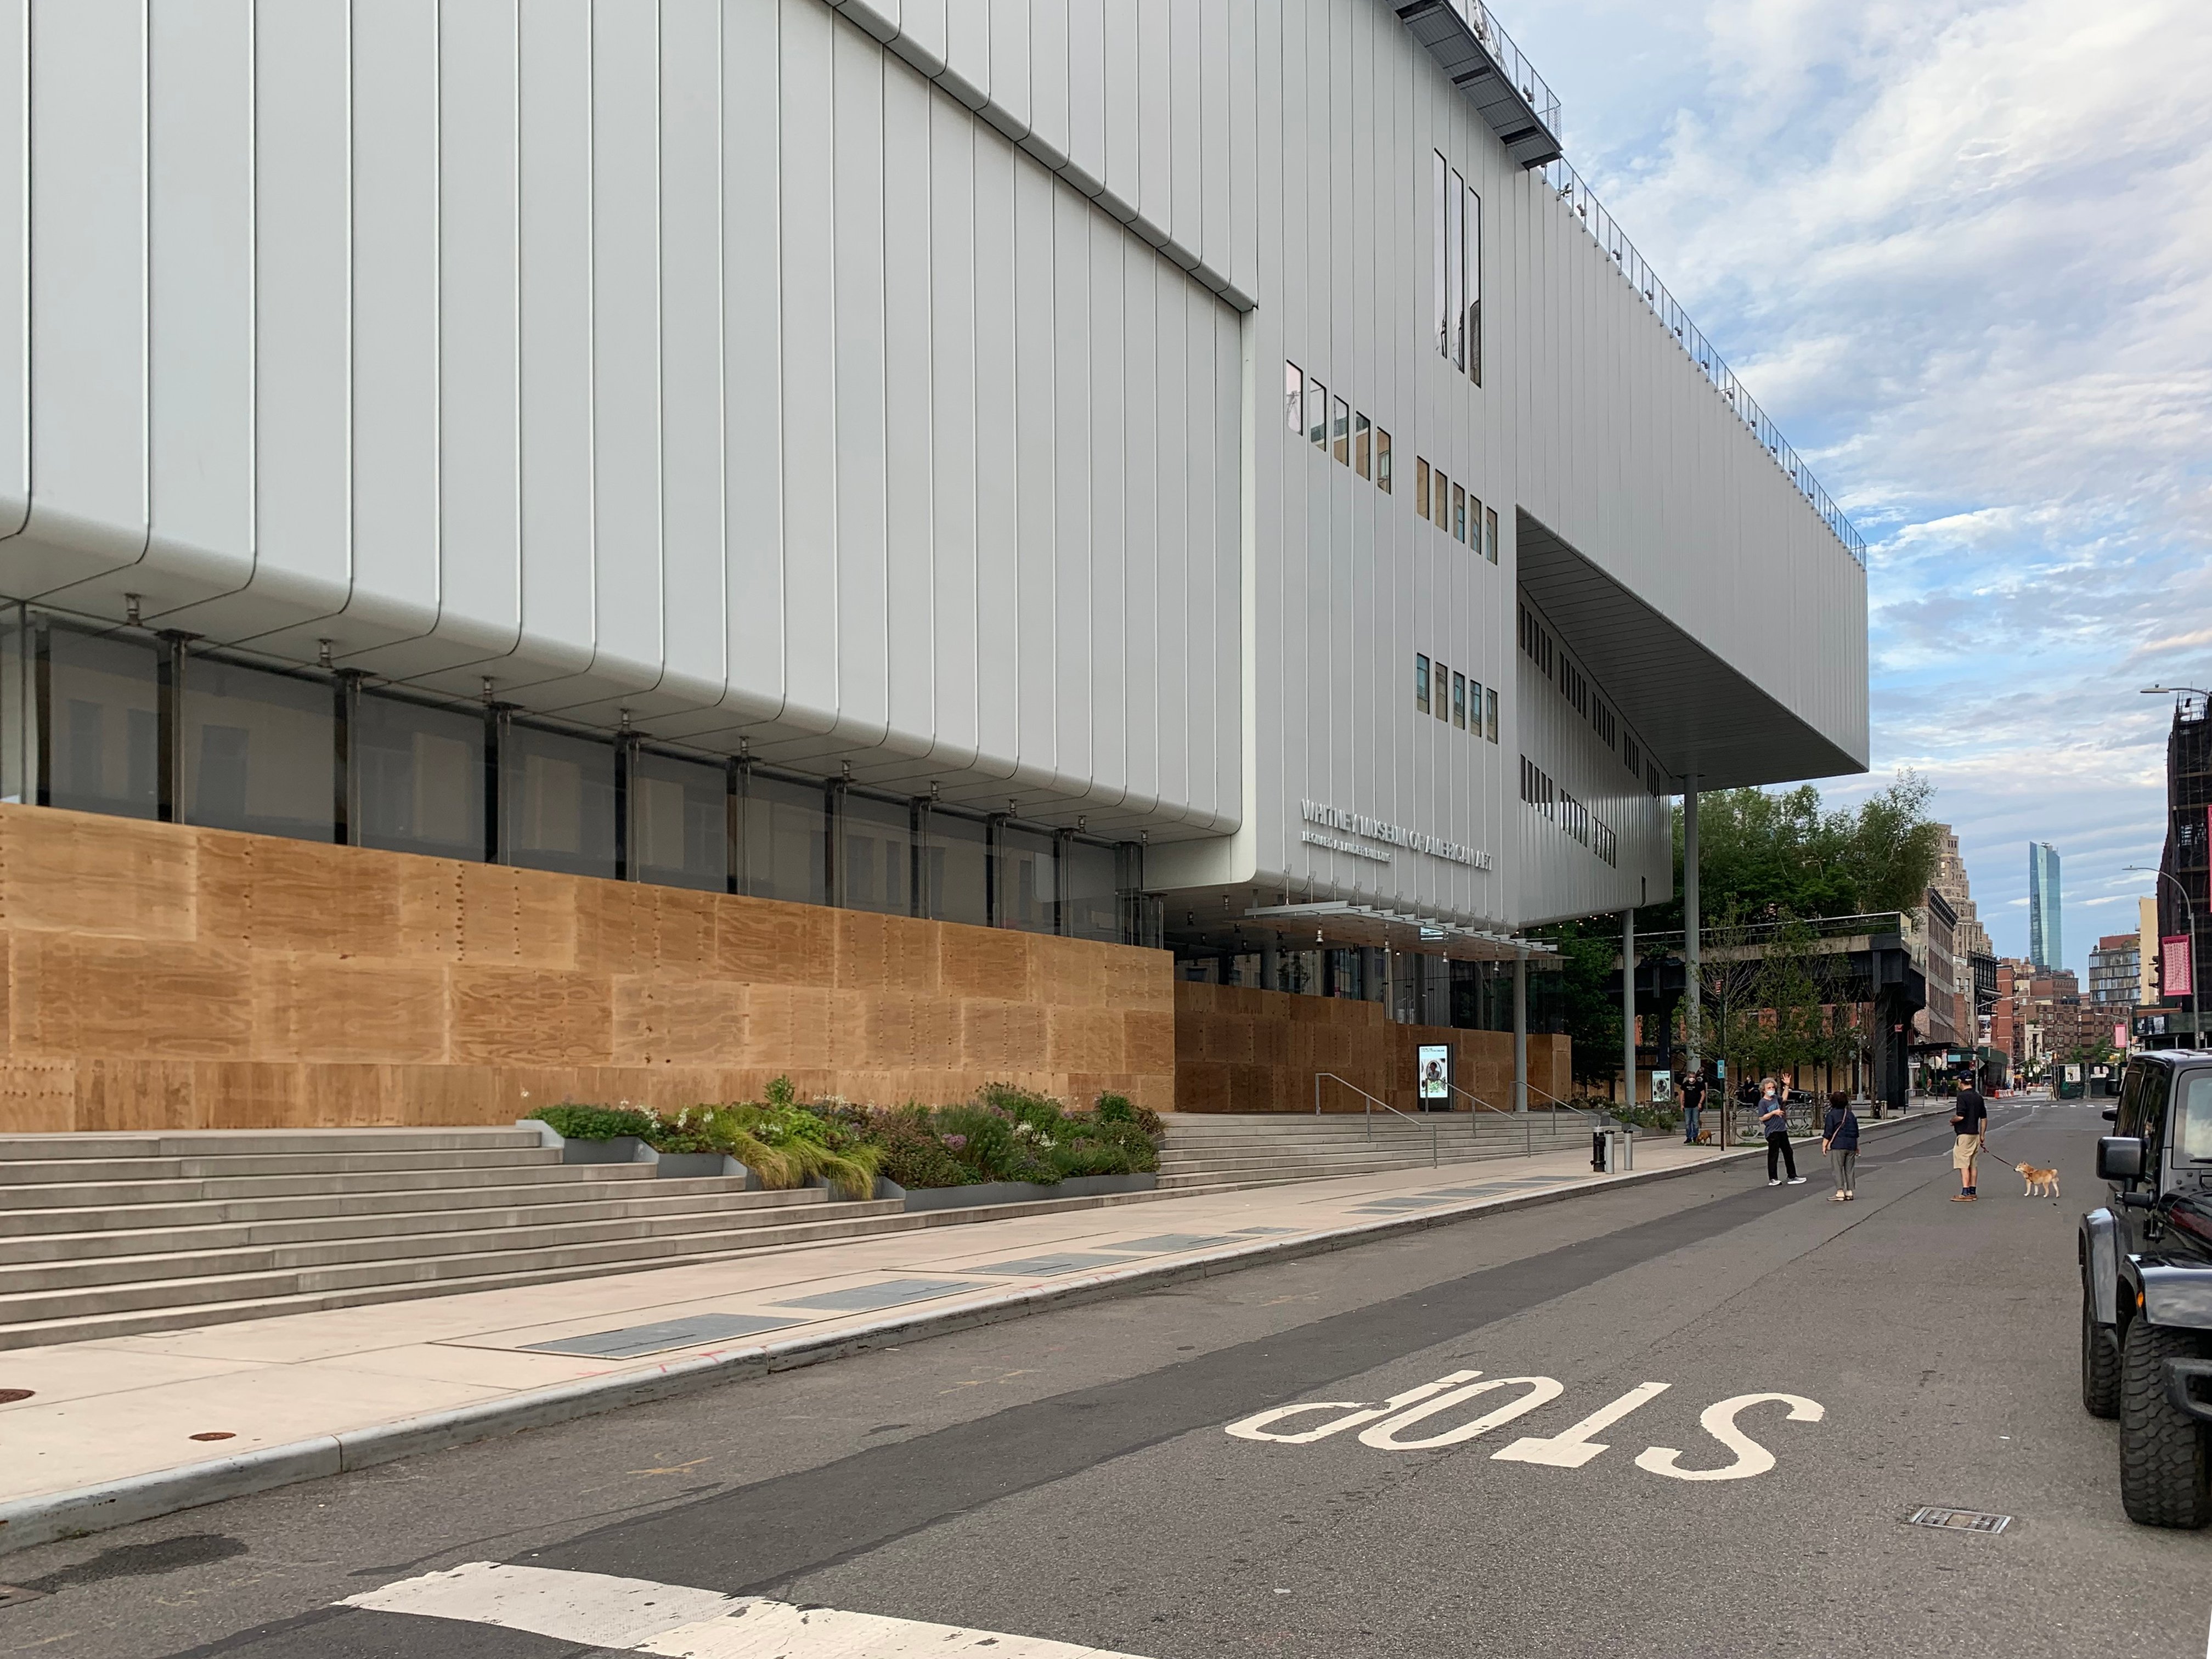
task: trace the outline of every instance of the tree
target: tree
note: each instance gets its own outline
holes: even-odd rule
[[[1534,931],[1553,939],[1559,947],[1564,1024],[1571,1040],[1571,1068],[1577,1081],[1587,1083],[1616,1075],[1622,1054],[1622,1018],[1619,998],[1612,981],[1619,950],[1620,927],[1606,926],[1610,919],[1599,916]]]

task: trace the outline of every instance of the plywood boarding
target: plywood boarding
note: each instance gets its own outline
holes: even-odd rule
[[[995,1079],[1084,1102],[1109,1088],[1163,1109],[1175,1103],[1176,999],[1169,957],[1156,951],[0,804],[0,953],[4,953],[4,1049],[0,1049],[0,1132],[495,1123],[561,1098],[671,1105],[761,1096],[770,1079],[787,1073],[801,1091],[878,1103],[957,1101]]]
[[[1351,1088],[1322,1079],[1318,1097],[1323,1111],[1358,1111],[1363,1089],[1404,1112],[1416,1109],[1416,1050],[1423,1044],[1445,1043],[1453,1050],[1453,1081],[1487,1104],[1510,1109],[1511,1034],[1392,1024],[1379,1004],[1178,981],[1175,984],[1176,1109],[1188,1112],[1312,1111],[1316,1103],[1316,1078],[1325,1073],[1343,1079]],[[1541,1103],[1540,1091],[1563,1097],[1569,1092],[1569,1038],[1532,1033],[1528,1039],[1532,1101]],[[1455,1095],[1455,1109],[1469,1109],[1467,1097]]]

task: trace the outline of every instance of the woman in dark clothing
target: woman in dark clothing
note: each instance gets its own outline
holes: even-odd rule
[[[1822,1146],[1830,1158],[1837,1188],[1831,1201],[1849,1201],[1855,1198],[1855,1175],[1859,1141],[1859,1125],[1845,1092],[1832,1091],[1824,1120]]]

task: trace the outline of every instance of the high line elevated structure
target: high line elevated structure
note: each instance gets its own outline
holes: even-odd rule
[[[499,1121],[525,1091],[674,1102],[753,1091],[775,1073],[862,1099],[950,1098],[993,1078],[1204,1109],[1288,1109],[1277,1073],[1337,1071],[1395,1100],[1396,1038],[1267,997],[1324,991],[1472,1043],[1530,926],[1665,898],[1673,794],[1863,769],[1868,753],[1865,564],[1857,535],[1562,156],[1559,103],[1486,9],[1467,0],[1213,0],[1194,5],[704,0],[658,6],[175,8],[139,0],[0,3],[0,822],[9,1005],[0,1128]],[[1214,980],[1202,1023],[1178,1018],[1177,967]],[[1254,1052],[1285,1020],[1296,1052]]]

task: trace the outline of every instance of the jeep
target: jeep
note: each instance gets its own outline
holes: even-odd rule
[[[2169,1050],[2138,1054],[2127,1064],[2118,1106],[2104,1112],[2115,1131],[2097,1142],[2097,1176],[2108,1185],[2109,1202],[2083,1216],[2077,1234],[2081,1283],[2081,1390],[2084,1407],[2094,1417],[2119,1419],[2121,1492],[2125,1512],[2138,1524],[2197,1528],[2212,1520],[2212,1489],[2207,1486],[2212,1443],[2212,1050]]]

